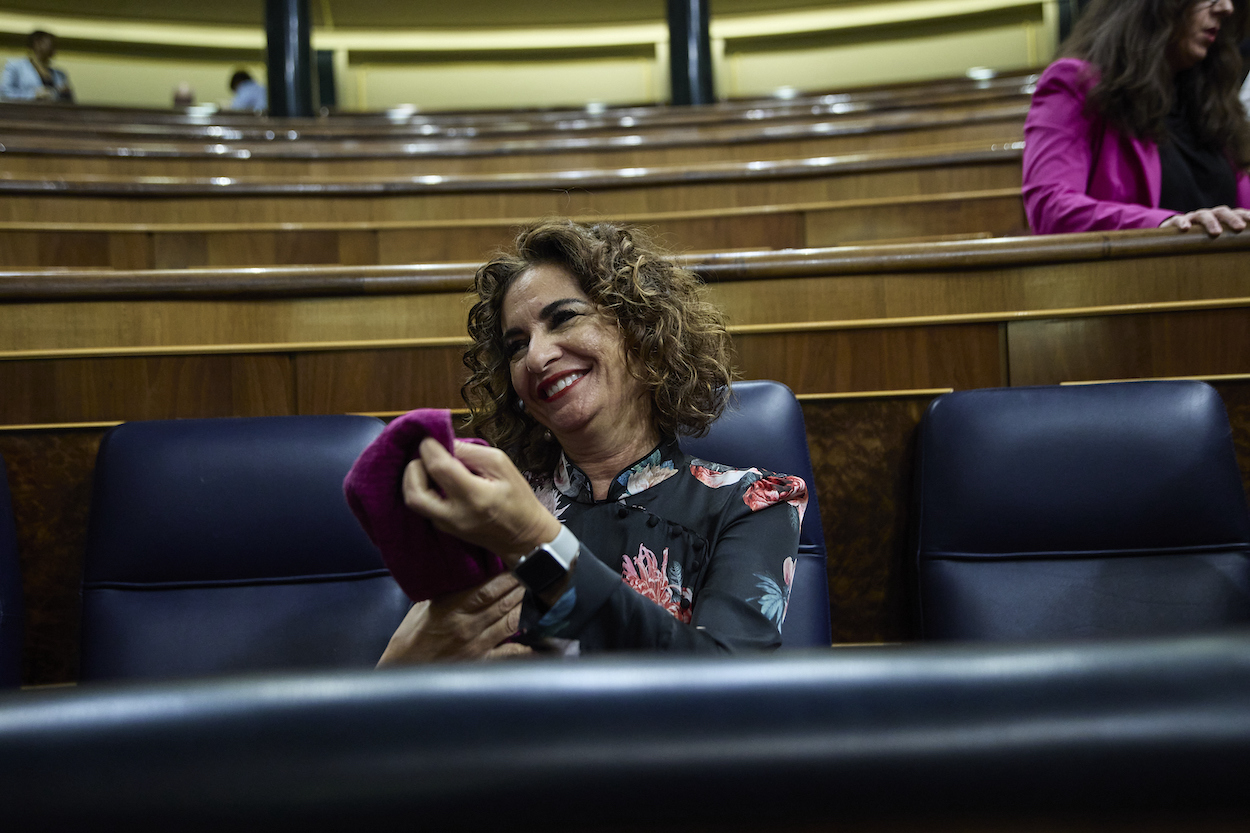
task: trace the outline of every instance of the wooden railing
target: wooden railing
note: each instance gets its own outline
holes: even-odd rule
[[[383,221],[280,223],[163,223],[135,224],[100,222],[55,223],[15,222],[0,224],[0,269],[31,267],[145,269],[332,264],[367,266],[433,261],[481,260],[500,247],[532,216],[479,220]],[[811,203],[577,217],[585,221],[612,220],[646,228],[659,240],[681,252],[782,249],[853,244],[876,240],[898,242],[1019,235],[1027,230],[1018,187],[909,197],[849,199]]]
[[[358,138],[305,138],[298,141],[259,140],[228,136],[194,139],[163,137],[114,137],[82,132],[22,131],[23,123],[0,121],[0,169],[11,174],[79,174],[259,176],[452,174],[557,170],[796,158],[870,150],[879,151],[959,142],[1020,140],[1028,100],[990,106],[929,107],[890,111],[874,115],[814,116],[781,124],[741,119],[709,125],[666,127],[643,131],[626,128],[586,135],[536,134],[401,138],[384,135]]]
[[[838,156],[751,162],[718,162],[665,166],[506,174],[274,179],[259,177],[139,177],[69,176],[38,178],[0,178],[0,222],[40,222],[177,223],[243,223],[437,221],[596,214],[608,216],[654,212],[702,211],[868,199],[882,200],[956,193],[981,193],[1019,187],[1021,144],[977,142]]]
[[[244,113],[158,110],[9,103],[0,104],[0,122],[44,132],[52,130],[103,135],[217,140],[225,137],[263,141],[293,141],[313,138],[340,139],[371,137],[419,138],[554,133],[618,132],[623,128],[635,131],[686,125],[713,124],[740,119],[781,123],[788,120],[944,105],[976,105],[1028,97],[1037,75],[1026,73],[987,80],[953,79],[811,95],[788,100],[766,99],[730,101],[698,107],[642,106],[571,110],[567,109],[438,113],[405,113],[395,112],[343,114],[313,119],[273,119]]]

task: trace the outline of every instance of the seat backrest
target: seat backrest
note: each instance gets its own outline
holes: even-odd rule
[[[961,391],[940,397],[930,404],[920,429],[915,476],[912,540],[916,561],[922,634],[935,639],[1021,639],[1178,633],[1250,622],[1250,514],[1235,458],[1228,418],[1217,392],[1202,382],[1161,381],[1062,387],[1034,387]]]
[[[736,467],[755,467],[801,477],[808,486],[808,502],[801,531],[794,582],[782,633],[784,648],[828,647],[831,642],[830,610],[826,550],[802,412],[797,399],[789,388],[775,381],[760,380],[734,383],[729,405],[704,438],[681,438],[680,444],[687,453],[709,461]]]
[[[359,416],[294,416],[133,422],[111,429],[102,440],[97,459],[82,591],[81,680],[172,677],[283,668],[372,666],[410,605],[344,501],[341,483],[353,460],[383,429],[380,420]]]
[[[20,684],[24,627],[23,589],[17,545],[16,530],[4,460],[0,456],[0,687],[15,687]]]

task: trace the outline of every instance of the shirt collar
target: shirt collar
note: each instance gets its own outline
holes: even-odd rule
[[[664,438],[655,449],[619,473],[609,487],[606,501],[618,501],[658,484],[676,474],[682,461],[683,454],[675,438]],[[562,453],[553,472],[553,482],[557,490],[566,497],[582,503],[594,503],[592,487],[588,476]]]

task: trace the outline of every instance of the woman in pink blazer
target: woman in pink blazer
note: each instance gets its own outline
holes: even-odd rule
[[[1250,219],[1250,181],[1244,167],[1250,159],[1250,131],[1238,94],[1240,59],[1236,43],[1245,22],[1245,0],[1095,0],[1082,16],[1058,59],[1040,77],[1025,126],[1023,198],[1030,225],[1037,234],[1170,226],[1184,232],[1197,223],[1212,235],[1245,229]]]

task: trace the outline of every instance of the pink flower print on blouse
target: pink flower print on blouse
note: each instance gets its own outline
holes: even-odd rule
[[[804,480],[796,476],[767,475],[750,484],[743,497],[744,502],[753,512],[783,501],[787,502],[797,510],[800,526],[807,506],[808,495]]]
[[[671,585],[666,575],[669,571],[668,562],[669,552],[667,548],[663,551],[663,562],[659,564],[653,552],[640,543],[638,555],[632,558],[626,554],[622,560],[622,580],[639,594],[661,606],[681,622],[688,624],[691,619],[691,608],[682,609],[681,601],[684,597],[688,602],[692,596],[691,591],[680,587],[680,571],[676,572],[677,585]]]
[[[719,488],[737,483],[745,476],[752,473],[758,475],[762,473],[757,469],[731,469],[694,464],[691,464],[691,474],[706,486],[713,488]]]

